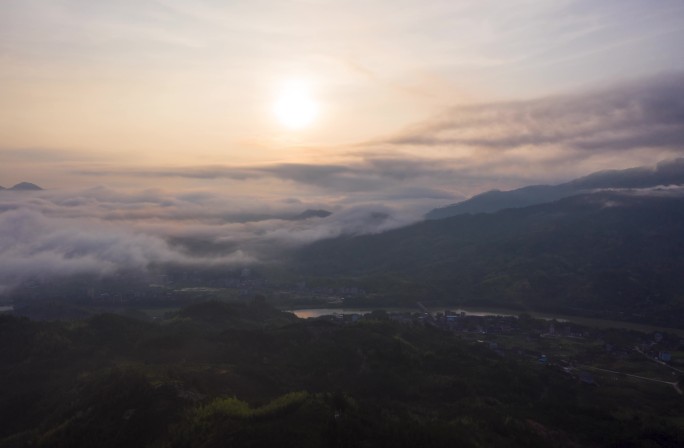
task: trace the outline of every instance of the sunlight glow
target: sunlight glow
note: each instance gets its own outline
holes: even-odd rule
[[[313,99],[309,85],[302,81],[291,81],[284,84],[274,105],[274,112],[279,122],[284,126],[291,129],[301,129],[310,126],[314,121],[318,115],[319,109],[317,102]]]

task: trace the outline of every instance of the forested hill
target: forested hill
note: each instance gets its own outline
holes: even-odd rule
[[[555,447],[682,447],[684,433],[681,423],[684,401],[671,385],[679,379],[667,373],[666,381],[635,381],[594,370],[589,375],[584,363],[614,368],[615,357],[595,348],[594,337],[632,347],[649,335],[576,329],[590,338],[540,338],[548,323],[528,318],[506,320],[507,335],[453,332],[414,323],[402,324],[390,321],[387,313],[373,313],[352,324],[326,320],[301,320],[260,303],[232,304],[214,302],[197,304],[152,323],[110,314],[69,322],[38,322],[0,314],[0,416],[0,448],[30,447],[107,448],[130,447],[168,448],[275,447]],[[650,361],[638,356],[641,375],[653,375]],[[548,364],[538,361],[542,348],[550,357]],[[561,344],[569,348],[546,351]]]
[[[660,196],[603,192],[566,198],[556,202],[524,208],[504,210],[493,214],[464,215],[440,220],[428,221],[381,234],[340,238],[322,241],[302,249],[296,256],[300,272],[311,277],[347,277],[363,281],[377,292],[403,300],[414,300],[417,293],[422,300],[438,300],[452,303],[518,305],[535,309],[582,313],[681,325],[674,317],[684,314],[684,217],[684,199],[661,192]]]

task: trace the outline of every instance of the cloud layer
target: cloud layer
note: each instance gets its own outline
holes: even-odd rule
[[[167,264],[232,268],[276,261],[282,250],[320,239],[346,234],[373,233],[403,225],[418,218],[418,214],[377,204],[369,204],[347,207],[338,205],[331,216],[296,219],[310,204],[291,199],[273,203],[261,203],[208,191],[173,192],[158,190],[126,192],[100,187],[79,191],[1,192],[0,197],[0,291],[30,279],[49,279],[81,274],[108,276],[123,271],[143,272]]]
[[[544,147],[550,145],[560,145],[569,150],[603,151],[678,146],[684,141],[684,77],[680,75],[670,75],[578,95],[553,97],[539,100],[489,104],[454,108],[446,114],[391,140],[390,143],[401,145],[461,145],[500,150],[506,150],[527,146]]]
[[[597,165],[602,161],[609,161],[614,164],[622,160],[636,166],[646,160],[648,165],[665,156],[681,155],[684,151],[684,74],[668,74],[571,95],[556,96],[533,100],[481,104],[455,107],[432,119],[412,127],[384,141],[385,145],[410,151],[420,150],[447,158],[449,154],[467,154],[469,163],[481,169],[491,168],[499,172],[498,165],[538,164],[557,169],[559,163],[579,161],[587,167],[594,163],[595,169],[611,167]]]

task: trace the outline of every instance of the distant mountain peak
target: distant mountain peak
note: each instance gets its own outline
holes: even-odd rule
[[[17,191],[37,191],[42,190],[44,189],[35,184],[28,182],[21,182],[17,184],[10,188],[10,190]]]

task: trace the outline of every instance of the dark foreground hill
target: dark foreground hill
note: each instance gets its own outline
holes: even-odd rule
[[[646,188],[667,185],[684,185],[684,158],[664,161],[653,167],[639,167],[622,170],[610,170],[598,172],[558,185],[534,185],[508,191],[494,190],[482,193],[462,202],[432,210],[426,215],[426,219],[440,219],[470,213],[490,213],[509,208],[516,208],[551,202],[570,196],[589,193],[599,189],[625,189]]]
[[[202,448],[235,447],[542,447],[631,446],[676,447],[684,443],[681,421],[684,401],[669,384],[598,378],[590,381],[569,372],[580,369],[540,364],[530,349],[512,348],[506,351],[435,328],[391,323],[383,313],[350,326],[323,321],[300,321],[260,304],[230,305],[213,303],[195,305],[158,324],[112,315],[99,315],[77,322],[34,322],[21,318],[0,315],[0,447],[198,447]],[[524,342],[536,323],[525,320],[500,343],[515,337]],[[593,360],[594,344],[588,341],[577,346],[586,362]]]
[[[382,296],[413,304],[417,299],[455,304],[514,306],[550,311],[647,321],[680,326],[684,313],[684,198],[663,194],[659,196],[603,192],[566,198],[554,203],[501,211],[493,214],[466,215],[420,223],[381,234],[340,238],[318,242],[301,250],[297,255],[301,274],[313,277],[355,279]]]

